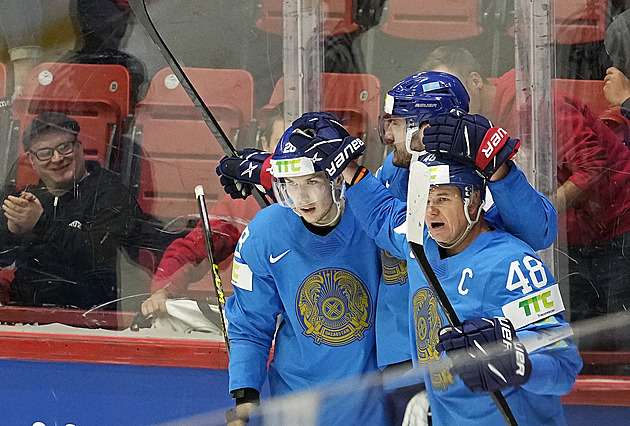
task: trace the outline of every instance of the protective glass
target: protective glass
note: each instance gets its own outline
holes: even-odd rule
[[[274,193],[279,204],[285,207],[296,209],[312,206],[328,199],[332,202],[339,197],[334,194],[336,190],[334,183],[327,179],[324,173],[322,172],[316,174],[287,178],[282,178],[273,181],[273,185]]]
[[[75,144],[79,141],[75,138],[74,140],[62,143],[57,146],[53,148],[46,148],[40,149],[36,151],[29,151],[34,154],[39,161],[47,161],[51,159],[56,151],[62,156],[68,155],[72,153],[75,148]]]
[[[407,118],[395,116],[386,113],[379,115],[378,124],[379,135],[381,143],[385,145],[390,145],[396,142],[396,141],[401,142],[405,140],[405,134],[407,126]]]

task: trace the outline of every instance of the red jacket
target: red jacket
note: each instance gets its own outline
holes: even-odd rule
[[[208,258],[204,234],[200,221],[195,228],[186,237],[175,240],[167,248],[154,276],[152,284],[152,293],[161,288],[167,289],[170,294],[176,297],[183,293],[191,280],[190,275],[192,269]],[[234,250],[242,231],[260,208],[253,197],[243,200],[234,200],[227,194],[210,212],[210,224],[212,229],[216,260],[222,270],[229,268]]]
[[[630,230],[630,151],[603,122],[583,102],[561,91],[555,91],[554,96],[555,118],[554,123],[557,136],[557,176],[559,186],[569,180],[588,194],[589,198],[580,205],[559,216],[560,229],[566,229],[568,245],[589,244],[607,240]],[[511,70],[498,79],[492,119],[512,134],[516,134],[515,71]]]
[[[619,107],[612,107],[612,106],[600,114],[600,118],[615,134],[626,146],[630,147],[630,121],[621,112]]]

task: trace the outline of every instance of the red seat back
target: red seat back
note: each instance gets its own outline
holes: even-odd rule
[[[101,165],[108,166],[112,156],[112,149],[119,147],[120,136],[124,133],[130,109],[130,74],[125,67],[118,65],[77,64],[59,63],[42,63],[35,67],[28,77],[21,96],[15,99],[13,106],[13,130],[19,141],[26,126],[40,113],[51,110],[65,113],[79,122],[81,129],[79,137],[83,144],[86,159],[99,161]],[[18,187],[35,183],[38,179],[20,144],[16,179]]]
[[[551,4],[553,12],[555,29],[555,43],[568,45],[575,44],[581,44],[604,41],[607,24],[608,2],[605,0],[551,0]],[[514,37],[514,26],[510,26],[507,31],[510,35]]]
[[[607,18],[607,10],[608,2],[600,0],[552,0],[552,5],[555,15],[556,43],[563,44],[579,44],[595,42],[603,40],[605,35]]]
[[[351,135],[361,137],[367,144],[366,154],[362,158],[362,164],[371,170],[376,170],[382,163],[384,155],[384,146],[380,144],[377,127],[381,104],[381,85],[379,80],[376,76],[368,74],[351,74],[323,73],[323,83],[324,109],[338,116]],[[265,129],[267,115],[270,110],[283,101],[283,78],[280,78],[276,84],[269,103],[261,109],[259,126]]]
[[[353,22],[353,0],[324,0],[321,4],[324,16],[324,34],[327,36],[349,33],[355,31],[359,26]],[[259,29],[272,34],[282,35],[283,31],[283,0],[263,0],[261,17],[257,20],[256,25]]]
[[[394,36],[407,39],[439,41],[460,39],[478,36],[484,31],[478,23],[478,0],[389,0],[389,12],[382,29],[384,33]]]
[[[324,73],[324,109],[335,114],[340,118],[350,134],[365,138],[375,133],[381,102],[381,87],[379,79],[375,75],[365,74],[348,74]],[[280,78],[276,84],[269,102],[261,111],[261,127],[266,126],[266,112],[270,110],[283,101],[283,78]]]
[[[195,186],[203,184],[209,209],[224,193],[214,169],[225,153],[212,134],[171,70],[166,68],[158,72],[152,80],[146,98],[136,106],[134,139],[141,147],[143,153],[140,159],[140,176],[138,202],[145,212],[161,217],[175,217],[195,214],[198,210],[194,193]],[[245,132],[253,116],[253,98],[254,88],[253,77],[245,70],[221,69],[184,68],[186,74],[213,114],[230,140],[234,143],[241,132]]]

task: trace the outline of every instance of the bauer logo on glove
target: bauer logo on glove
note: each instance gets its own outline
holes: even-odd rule
[[[532,366],[526,351],[516,335],[515,329],[509,319],[501,317],[492,318],[474,318],[463,321],[461,325],[457,327],[448,326],[440,330],[439,341],[435,350],[444,351],[453,362],[452,373],[459,375],[464,384],[473,392],[493,392],[509,387],[517,387],[523,385],[530,378]]]

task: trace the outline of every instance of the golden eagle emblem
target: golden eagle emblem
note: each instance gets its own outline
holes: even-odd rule
[[[363,338],[366,331],[372,327],[373,304],[369,291],[361,279],[354,274],[346,270],[337,268],[324,268],[309,275],[301,284],[298,290],[296,300],[296,311],[298,319],[303,329],[303,335],[313,338],[316,344],[323,344],[331,346],[342,346]]]
[[[444,324],[439,309],[438,301],[430,288],[424,287],[415,292],[412,299],[418,361],[422,364],[431,361],[436,361],[440,359],[439,354],[435,347],[439,340],[439,331]],[[437,389],[445,389],[450,385],[454,383],[450,370],[450,363],[444,362],[440,371],[435,371],[431,373],[431,378],[432,386]]]
[[[405,260],[401,260],[394,257],[388,252],[384,250],[381,250],[381,254],[382,272],[385,285],[403,285],[407,280],[407,263]]]

